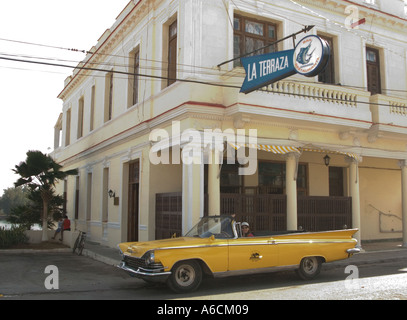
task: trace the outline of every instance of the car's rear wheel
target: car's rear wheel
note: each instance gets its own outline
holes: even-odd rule
[[[174,291],[178,293],[182,293],[194,291],[198,288],[202,281],[202,269],[197,261],[183,261],[176,263],[172,269],[172,273],[167,282],[168,286]]]
[[[297,273],[301,278],[305,280],[309,280],[314,278],[320,273],[322,264],[322,259],[319,257],[306,257],[301,260]]]

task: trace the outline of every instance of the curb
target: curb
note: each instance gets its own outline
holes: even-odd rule
[[[72,252],[72,249],[70,248],[59,248],[55,249],[2,249],[0,250],[0,254],[6,254],[8,253],[13,254],[17,254],[36,253],[43,253],[62,252]]]
[[[407,260],[407,249],[395,249],[393,250],[386,250],[366,252],[356,254],[350,258],[343,260],[335,261],[323,264],[323,268],[326,270],[345,267],[345,266],[352,265],[360,266],[370,264],[392,262],[403,260]],[[394,256],[394,253],[406,253],[403,255]]]
[[[94,260],[96,260],[104,263],[109,265],[116,266],[120,263],[120,260],[113,259],[97,253],[88,249],[84,248],[82,254],[84,256],[86,256]]]

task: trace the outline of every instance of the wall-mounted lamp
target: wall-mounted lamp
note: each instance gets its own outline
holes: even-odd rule
[[[108,194],[110,198],[116,197],[115,196],[115,192],[113,190],[109,189]]]
[[[323,159],[324,159],[324,162],[326,166],[329,166],[330,162],[330,158],[331,159],[327,154]]]

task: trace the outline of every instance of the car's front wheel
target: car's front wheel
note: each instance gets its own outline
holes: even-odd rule
[[[297,273],[301,278],[305,280],[309,280],[314,278],[320,273],[322,264],[322,259],[319,257],[306,257],[301,260],[299,267],[299,269],[297,269]]]
[[[172,269],[172,273],[167,282],[168,286],[174,291],[178,293],[184,293],[193,291],[198,288],[202,281],[202,269],[197,261],[183,261],[176,263]]]

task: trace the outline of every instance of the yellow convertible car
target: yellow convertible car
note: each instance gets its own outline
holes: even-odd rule
[[[204,275],[217,277],[269,272],[291,268],[296,269],[299,276],[304,279],[312,279],[320,273],[322,262],[330,262],[347,258],[360,251],[356,246],[357,240],[351,237],[358,229],[315,232],[286,231],[264,234],[256,234],[252,237],[242,237],[240,224],[229,216],[209,216],[204,218],[183,237],[144,242],[130,242],[118,244],[124,258],[118,267],[132,275],[150,282],[155,281],[166,282],[170,288],[176,292],[189,292],[197,289],[201,283]]]

